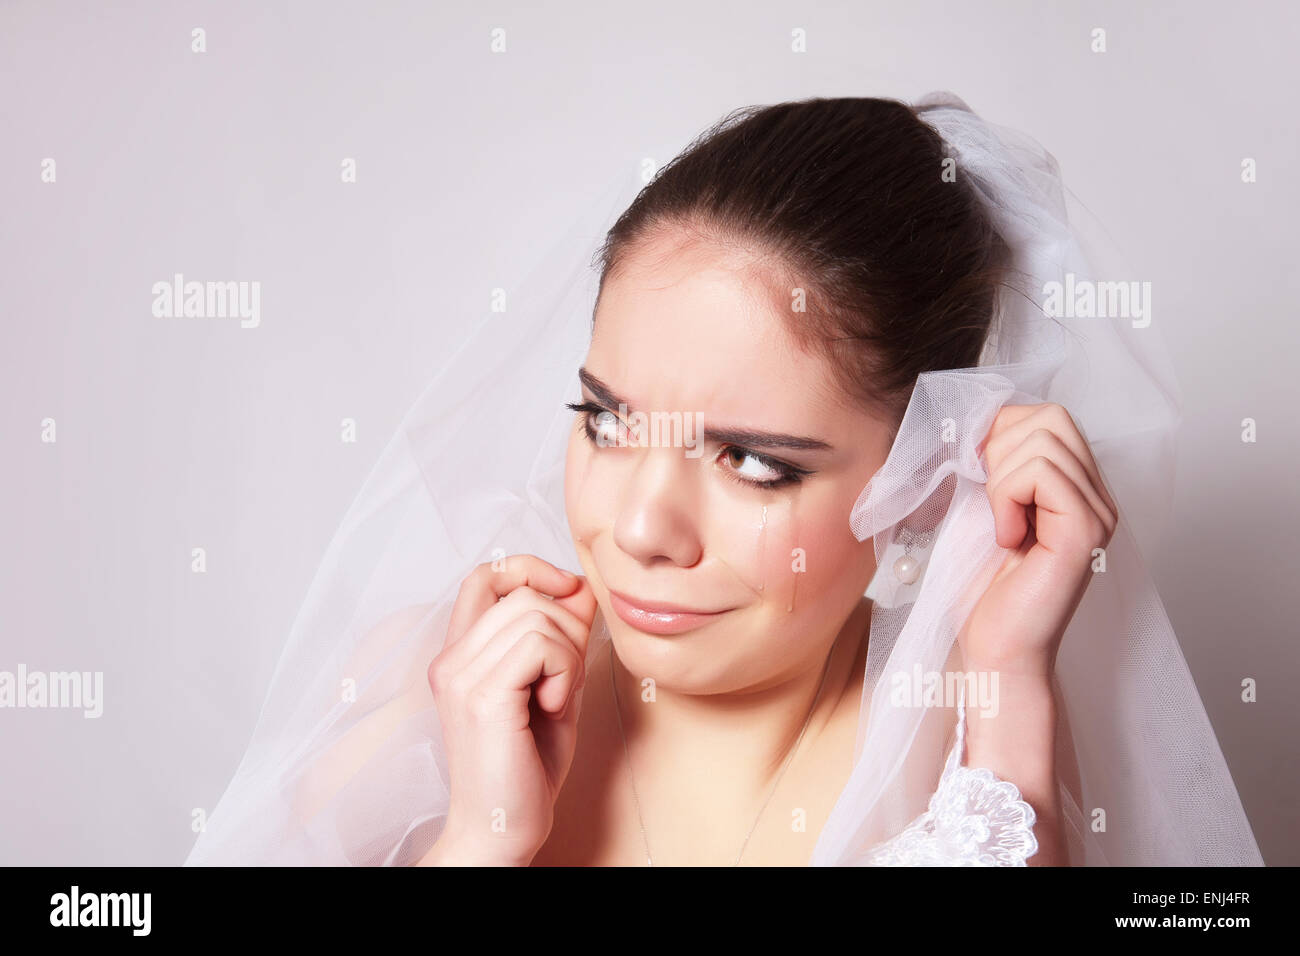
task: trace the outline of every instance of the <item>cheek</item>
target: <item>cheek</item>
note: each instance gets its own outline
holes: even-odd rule
[[[565,465],[565,509],[571,536],[576,543],[588,545],[594,537],[612,527],[616,511],[621,478],[608,464],[602,464],[601,455],[609,451],[596,448],[582,431],[580,423],[570,436]]]
[[[820,501],[795,494],[765,504],[753,504],[731,518],[732,527],[746,529],[730,538],[726,562],[751,587],[759,601],[778,614],[797,614],[826,607],[823,601],[830,596],[836,602],[858,591],[857,574],[867,544],[859,543],[848,528],[848,508],[840,507],[837,501]]]
[[[571,534],[575,542],[585,542],[592,534],[588,489],[592,461],[591,450],[586,441],[576,428],[570,437],[566,456],[565,471],[565,510]]]
[[[845,603],[855,602],[866,588],[861,578],[862,559],[871,551],[871,544],[858,542],[849,529],[849,507],[835,507],[810,515],[797,524],[797,541],[791,546],[798,557],[790,559],[790,599],[786,610],[794,612],[813,610],[829,611]]]

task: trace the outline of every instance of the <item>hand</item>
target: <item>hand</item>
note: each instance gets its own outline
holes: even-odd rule
[[[1016,550],[1008,556],[981,598],[958,639],[967,670],[995,670],[1010,677],[1050,678],[1063,634],[1092,577],[1093,550],[1108,545],[1119,515],[1085,439],[1065,409],[1056,404],[1006,405],[998,413],[982,446],[988,469],[987,493],[994,515],[997,545]]]
[[[504,570],[493,570],[492,564],[479,565],[463,582],[454,605],[444,646],[427,671],[443,730],[450,775],[450,807],[443,833],[425,862],[458,860],[488,865],[527,865],[548,837],[554,819],[554,805],[573,760],[587,648],[596,608],[595,596],[585,578],[565,572],[530,554],[506,558]]]

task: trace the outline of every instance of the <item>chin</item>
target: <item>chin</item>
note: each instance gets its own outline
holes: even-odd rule
[[[726,692],[732,689],[727,683],[728,678],[735,679],[736,667],[732,657],[745,635],[755,633],[743,623],[744,608],[728,611],[715,622],[675,635],[651,634],[633,627],[616,615],[612,609],[602,604],[601,609],[621,665],[639,678],[653,677],[657,686],[679,693],[698,694]]]

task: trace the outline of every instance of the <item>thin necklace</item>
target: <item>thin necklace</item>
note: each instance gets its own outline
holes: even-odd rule
[[[737,855],[736,859],[732,866],[738,866],[742,855],[761,817],[794,755],[809,725],[824,686],[834,648],[833,644],[822,673],[821,680],[811,708],[797,739],[787,756]],[[648,839],[633,775],[630,755],[621,717],[621,709],[614,672],[614,656],[612,637],[610,642],[610,662],[611,684],[618,723],[625,753],[626,764],[647,857],[647,866],[653,866]]]

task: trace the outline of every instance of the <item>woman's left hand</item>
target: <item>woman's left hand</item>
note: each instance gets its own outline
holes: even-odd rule
[[[1014,549],[994,577],[958,638],[966,669],[996,671],[1007,676],[1050,677],[1060,641],[1093,575],[1094,549],[1106,548],[1117,524],[1117,511],[1086,441],[1066,410],[1057,404],[1005,405],[998,413],[982,445],[989,476],[986,487],[994,517],[998,546]]]

